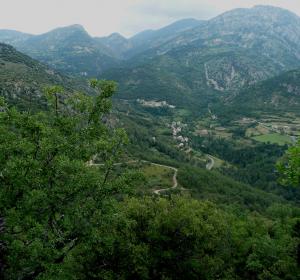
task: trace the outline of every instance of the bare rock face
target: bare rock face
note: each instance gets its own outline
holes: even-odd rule
[[[233,101],[234,106],[245,106],[251,110],[261,110],[265,112],[275,110],[285,112],[299,112],[300,98],[300,70],[294,70],[282,74],[273,78],[261,82],[246,89],[240,91]]]
[[[204,67],[206,84],[217,91],[236,90],[246,85],[251,85],[258,82],[272,77],[277,74],[300,67],[300,18],[296,15],[284,9],[268,6],[256,6],[251,9],[238,9],[230,11],[204,23],[200,26],[179,34],[177,37],[156,49],[156,54],[163,55],[174,55],[186,58],[193,57],[192,65],[197,68]]]
[[[12,43],[17,49],[65,73],[87,77],[107,77],[120,81],[120,87],[128,94],[127,90],[136,94],[135,98],[145,98],[156,99],[158,93],[181,94],[205,92],[209,90],[223,92],[235,92],[246,86],[250,86],[284,72],[300,68],[300,17],[286,10],[270,6],[256,6],[250,9],[236,9],[225,13],[207,21],[200,21],[192,19],[185,19],[158,30],[148,30],[128,39],[117,33],[101,38],[93,38],[79,25],[59,28],[45,34],[34,36],[13,31],[0,30],[0,41],[5,40]],[[145,93],[145,96],[137,96],[138,93]],[[133,85],[132,81],[138,81]]]

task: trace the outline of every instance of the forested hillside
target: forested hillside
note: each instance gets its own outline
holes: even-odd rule
[[[43,91],[45,87],[57,84],[65,87],[68,92],[73,92],[76,90],[85,90],[89,91],[88,84],[86,81],[77,80],[63,75],[24,54],[17,51],[11,46],[4,44],[0,44],[0,80],[1,84],[0,91],[0,95],[6,98],[10,102],[27,109],[30,107],[34,108],[37,104],[41,105],[46,103],[43,97]]]
[[[130,38],[115,33],[105,37],[91,37],[80,24],[59,28],[41,35],[32,35],[10,30],[0,30],[0,61],[0,279],[10,280],[129,279],[178,279],[296,280],[300,278],[300,17],[286,10],[269,6],[257,6],[250,9],[235,9],[208,20],[184,19],[157,30],[146,30]]]
[[[234,107],[237,104],[244,104],[248,111],[254,110],[266,112],[292,112],[299,113],[300,101],[300,70],[296,70],[290,71],[260,83],[243,91],[241,91],[234,101]]]
[[[91,279],[182,279],[182,275],[191,279],[264,278],[299,279],[299,207],[278,196],[268,194],[238,183],[214,173],[185,167],[179,175],[180,181],[186,192],[184,196],[173,195],[168,198],[152,193],[140,198],[139,189],[146,181],[125,161],[123,166],[119,166],[120,156],[126,142],[124,131],[113,128],[102,120],[108,114],[110,105],[109,99],[116,89],[113,82],[92,81],[91,86],[100,92],[94,97],[78,94],[62,101],[63,91],[55,87],[47,89],[49,111],[33,114],[27,111],[18,112],[1,101],[1,173],[0,207],[1,211],[1,272],[4,279],[66,279],[70,278]],[[99,164],[86,163],[96,154]],[[193,198],[195,189],[197,195]]]

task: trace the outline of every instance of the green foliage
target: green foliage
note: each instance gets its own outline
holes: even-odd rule
[[[268,112],[272,114],[276,113],[282,114],[288,112],[293,112],[297,114],[299,113],[299,104],[300,100],[299,96],[300,76],[300,70],[294,70],[292,71],[286,72],[277,76],[256,84],[250,87],[241,90],[239,94],[234,98],[230,107],[237,108],[246,115],[252,112],[257,112],[266,114]]]
[[[51,87],[46,90],[49,111],[35,113],[21,112],[7,106],[2,98],[0,102],[0,165],[1,171],[0,214],[0,266],[4,267],[1,277],[5,279],[142,279],[264,279],[299,279],[299,209],[292,206],[286,201],[276,196],[237,182],[221,174],[187,166],[179,171],[178,178],[181,185],[192,191],[192,195],[197,198],[173,196],[167,199],[154,197],[132,198],[123,196],[132,188],[137,186],[135,173],[114,172],[114,165],[119,159],[127,138],[124,130],[114,129],[109,120],[108,114],[111,109],[111,98],[116,88],[114,82],[93,80],[90,85],[99,92],[94,98],[80,93],[69,95],[59,87]],[[176,152],[159,143],[147,143],[169,155]],[[101,164],[99,168],[88,164],[95,154]],[[217,205],[205,199],[213,200]]]
[[[67,93],[73,93],[79,90],[82,91],[94,93],[92,89],[87,86],[86,82],[65,76],[56,72],[35,60],[17,51],[10,46],[0,43],[0,96],[4,96],[9,104],[14,105],[23,110],[46,108],[46,100],[43,94],[44,88],[50,85],[56,84],[64,87]]]
[[[227,212],[208,202],[201,202],[193,199],[173,196],[169,199],[160,198],[156,199],[146,197],[142,199],[128,199],[118,205],[119,209],[118,214],[112,217],[106,229],[109,233],[103,231],[102,239],[96,249],[84,257],[82,266],[76,268],[86,272],[81,274],[82,279],[183,279],[236,279],[296,279],[300,276],[297,264],[297,243],[300,239],[292,233],[298,227],[293,214],[286,215],[284,222],[277,221],[254,214],[244,215]],[[283,207],[279,205],[270,209],[270,215],[280,211]],[[109,241],[110,246],[103,246],[104,241]],[[74,268],[67,267],[75,274]]]
[[[242,145],[236,141],[229,139],[229,140],[220,138],[206,137],[193,137],[193,143],[194,147],[201,150],[206,153],[214,155],[230,163],[232,165],[222,171],[226,174],[229,175],[238,180],[248,184],[258,186],[266,189],[274,187],[276,184],[276,176],[274,169],[276,162],[284,153],[287,146],[282,147],[274,144],[265,144],[259,143],[255,145]]]
[[[300,187],[300,142],[297,142],[299,143],[295,146],[290,147],[287,153],[285,158],[278,164],[278,169],[282,176],[281,179],[281,183],[284,185],[291,185],[296,187]]]
[[[0,126],[0,167],[1,173],[0,180],[1,184],[0,193],[0,218],[4,220],[5,226],[0,238],[5,245],[5,278],[10,279],[57,279],[53,276],[65,265],[72,266],[73,258],[78,259],[83,252],[93,250],[96,240],[101,239],[101,235],[98,231],[98,227],[104,222],[106,215],[112,211],[111,199],[120,193],[124,193],[132,183],[133,177],[129,174],[123,173],[117,176],[113,174],[112,167],[119,157],[122,150],[127,141],[124,131],[109,127],[105,120],[110,109],[110,98],[113,93],[115,86],[113,82],[93,81],[99,91],[97,96],[91,97],[81,94],[62,97],[62,89],[58,87],[48,88],[47,95],[51,111],[32,114],[28,112],[20,112],[13,108],[9,108],[1,101]],[[87,164],[97,154],[103,165],[101,170]],[[58,279],[73,279],[65,275]]]
[[[107,68],[115,66],[119,64],[119,60],[115,58],[110,50],[96,39],[91,37],[79,24],[56,29],[41,35],[32,36],[16,42],[7,42],[14,45],[18,49],[36,59],[45,63],[62,72],[79,76],[97,77]]]
[[[207,199],[216,203],[233,207],[237,207],[238,209],[249,210],[260,212],[264,212],[268,207],[274,203],[286,203],[288,202],[277,196],[234,180],[215,171],[208,172],[200,168],[190,167],[180,168],[178,176],[179,182],[184,188],[191,189],[191,193],[193,197],[203,200],[203,199]]]

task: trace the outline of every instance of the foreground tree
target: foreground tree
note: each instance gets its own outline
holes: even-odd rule
[[[286,156],[278,165],[279,172],[281,173],[281,183],[284,185],[291,185],[296,187],[300,187],[300,142],[298,142],[298,144],[289,148],[288,152],[287,152]]]
[[[195,200],[190,197],[171,196],[170,198],[159,198],[146,197],[141,199],[130,198],[118,204],[119,210],[117,214],[112,217],[106,231],[95,250],[85,255],[84,264],[86,271],[85,279],[179,279],[203,279],[207,280],[222,279],[299,279],[300,273],[296,251],[298,238],[291,233],[296,221],[287,216],[283,223],[264,218],[256,213],[250,214],[241,213],[237,215],[226,211],[209,202]]]
[[[92,250],[93,246],[101,237],[101,226],[109,217],[112,209],[111,201],[114,196],[125,191],[131,184],[131,176],[124,174],[116,176],[111,172],[113,164],[118,158],[127,139],[123,130],[114,129],[110,127],[106,120],[111,107],[111,97],[115,91],[116,87],[114,82],[93,80],[90,85],[99,92],[94,98],[80,93],[68,97],[60,87],[47,88],[46,95],[49,102],[50,111],[32,114],[28,112],[21,112],[9,107],[1,99],[0,123],[0,227],[2,254],[4,258],[5,278],[11,279],[54,279],[63,266],[68,265],[80,268],[80,258],[73,263],[73,256]],[[103,164],[101,169],[89,166],[87,163],[96,153]],[[74,279],[69,275],[62,275],[60,279]]]
[[[114,172],[113,168],[127,140],[124,131],[113,129],[107,116],[111,107],[111,97],[115,90],[115,83],[94,80],[91,84],[99,93],[94,97],[79,94],[67,96],[60,87],[52,87],[47,90],[50,111],[37,113],[21,112],[7,106],[2,100],[0,106],[0,266],[4,268],[0,273],[0,279],[42,279],[46,280],[93,279],[271,279],[300,279],[299,209],[281,205],[268,209],[268,214],[264,216],[227,205],[219,207],[209,202],[195,200],[190,197],[171,196],[167,198],[153,196],[141,198],[131,198],[123,195],[137,183],[133,174]],[[195,169],[186,171],[194,176],[187,188],[200,181]],[[96,155],[101,164],[97,167],[91,166],[90,161]],[[229,182],[223,180],[219,185],[226,194]],[[217,182],[217,176],[212,182],[204,181],[212,189]]]

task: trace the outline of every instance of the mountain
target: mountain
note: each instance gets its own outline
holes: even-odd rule
[[[212,101],[211,98],[216,99],[230,92],[238,92],[240,88],[255,84],[260,81],[276,75],[284,70],[275,64],[268,58],[253,51],[249,51],[239,48],[204,48],[200,50],[194,47],[188,47],[177,50],[172,50],[165,54],[156,56],[137,66],[135,61],[132,66],[127,65],[123,68],[106,71],[103,76],[109,79],[114,79],[119,83],[120,93],[120,97],[127,99],[136,99],[141,98],[155,100],[165,100],[179,106],[205,105]]]
[[[93,77],[99,77],[105,70],[119,66],[122,60],[134,54],[161,44],[163,42],[173,37],[180,32],[196,26],[200,23],[195,20],[183,20],[156,31],[151,31],[152,35],[144,40],[138,35],[131,39],[128,39],[117,33],[114,33],[106,37],[92,37],[86,32],[82,26],[78,24],[55,29],[44,34],[38,35],[31,35],[11,30],[0,30],[0,42],[12,45],[22,52],[38,60],[51,66],[51,67],[69,74]]]
[[[142,52],[159,46],[178,36],[181,33],[201,25],[205,22],[204,21],[193,19],[184,19],[175,22],[163,28],[156,30],[147,30],[139,33],[129,39],[133,47],[126,53],[126,57],[132,57]]]
[[[184,100],[186,96],[193,103],[205,100],[201,96],[216,93],[238,92],[242,88],[247,87],[280,74],[300,67],[300,20],[298,16],[286,10],[270,6],[256,6],[250,9],[238,9],[227,12],[210,20],[200,21],[193,19],[185,19],[158,30],[147,30],[128,39],[117,33],[101,38],[93,38],[79,25],[60,28],[38,36],[30,36],[26,39],[18,40],[13,44],[17,49],[65,73],[91,77],[107,77],[118,80],[123,96],[159,99],[166,98],[178,100]],[[6,38],[0,31],[0,38]],[[17,36],[9,38],[22,38]]]
[[[16,31],[12,30],[7,30],[3,29],[1,30],[0,31],[0,42],[4,42],[11,45],[17,45],[33,36],[33,35]]]
[[[107,37],[95,38],[98,42],[100,42],[113,52],[116,57],[126,59],[136,56],[138,54],[150,49],[157,47],[175,37],[179,34],[200,25],[204,22],[199,20],[193,19],[184,19],[175,22],[167,26],[160,29],[154,30],[147,30],[143,31],[128,39],[127,39],[118,33],[114,33]]]
[[[293,70],[257,84],[249,88],[242,91],[236,96],[234,98],[232,104],[233,107],[238,107],[242,110],[246,112],[254,112],[275,113],[273,112],[280,113],[294,112],[299,114],[300,102],[300,70]]]
[[[118,61],[105,46],[96,41],[86,32],[82,26],[78,25],[74,25],[62,28],[58,28],[42,35],[30,36],[28,39],[17,42],[13,44],[17,49],[42,62],[45,63],[58,70],[70,74],[86,76],[97,76],[106,69],[112,67],[113,65],[117,65]]]
[[[193,105],[199,103],[208,103],[212,100],[206,96],[213,92],[221,97],[228,93],[234,95],[243,88],[251,86],[280,74],[300,67],[300,18],[287,10],[269,6],[255,6],[254,8],[233,10],[205,22],[196,27],[180,33],[175,37],[155,48],[150,49],[130,59],[122,69],[115,69],[107,71],[103,76],[118,80],[123,98],[135,99],[139,98],[160,100],[165,99],[182,105],[182,100]]]
[[[113,56],[120,59],[124,58],[124,53],[133,48],[133,44],[127,39],[118,33],[114,33],[106,37],[96,38],[95,39],[95,40],[105,46],[110,51]]]
[[[209,21],[199,27],[181,34],[176,40],[163,46],[160,51],[168,51],[169,48],[174,48],[174,44],[178,47],[192,44],[201,45],[201,43],[207,46],[237,46],[242,48],[254,50],[274,60],[274,62],[283,67],[288,67],[298,65],[300,57],[300,17],[287,10],[270,6],[255,6],[254,8],[248,9],[238,9],[227,12]]]
[[[4,97],[12,104],[17,104],[26,107],[31,106],[31,104],[41,104],[43,94],[42,92],[45,87],[51,85],[61,85],[65,87],[68,92],[73,92],[77,90],[88,90],[88,85],[84,82],[67,77],[58,73],[37,61],[17,51],[11,46],[0,43],[0,96]]]

